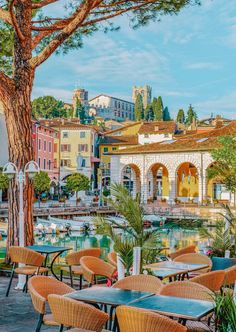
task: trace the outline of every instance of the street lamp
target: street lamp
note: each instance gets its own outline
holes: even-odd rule
[[[25,246],[24,225],[24,212],[23,191],[26,178],[27,175],[29,179],[33,179],[36,174],[39,173],[39,168],[38,164],[34,161],[29,161],[25,166],[23,170],[22,169],[18,171],[17,167],[14,163],[10,162],[5,165],[3,169],[3,173],[7,176],[9,180],[13,180],[15,178],[19,185],[19,239],[19,244],[20,248]],[[21,289],[23,289],[23,285],[25,284],[25,278],[23,275],[19,275],[18,284],[16,288]]]

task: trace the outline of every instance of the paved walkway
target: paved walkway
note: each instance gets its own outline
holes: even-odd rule
[[[38,315],[34,310],[31,301],[30,295],[26,294],[21,291],[16,291],[14,288],[17,282],[17,278],[13,281],[13,285],[10,292],[9,297],[5,297],[6,290],[9,279],[4,277],[0,276],[0,332],[34,332],[36,328],[37,324]],[[43,326],[41,330],[42,332],[44,331],[51,332],[58,331],[58,328],[50,327]]]

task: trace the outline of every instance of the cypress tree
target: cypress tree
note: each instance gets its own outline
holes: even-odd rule
[[[135,105],[135,120],[138,121],[139,121],[144,118],[143,102],[142,95],[140,94],[138,94],[136,98]]]
[[[76,102],[75,118],[76,117],[80,119],[80,123],[83,124],[85,123],[86,118],[86,114],[84,104],[83,106],[81,102],[77,97]]]
[[[195,111],[194,110],[194,109],[190,103],[187,113],[187,116],[186,123],[190,125],[191,124],[192,124],[194,119],[197,119],[197,116]]]
[[[152,121],[154,120],[154,116],[152,104],[148,104],[144,112],[144,119],[147,121]]]
[[[153,101],[152,106],[153,104],[154,119],[158,121],[162,121],[163,119],[163,106],[162,97],[160,96],[157,98],[153,98]]]
[[[163,111],[163,121],[170,121],[171,119],[171,118],[168,107],[166,106]]]
[[[184,124],[185,122],[185,113],[183,109],[179,109],[176,120],[178,124],[179,123]]]

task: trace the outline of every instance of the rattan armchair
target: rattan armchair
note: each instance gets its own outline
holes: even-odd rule
[[[89,284],[89,286],[92,286],[92,284],[96,283],[96,276],[102,276],[107,278],[112,281],[114,272],[116,271],[116,267],[106,262],[105,262],[101,259],[94,257],[89,256],[85,256],[80,259],[81,266],[83,271],[83,275]]]
[[[79,276],[80,278],[80,289],[82,289],[82,283],[83,273],[82,268],[80,265],[80,259],[84,256],[100,257],[101,253],[101,249],[99,248],[90,248],[88,249],[83,249],[77,252],[74,252],[67,255],[65,259],[68,266],[61,266],[60,270],[60,274],[61,282],[63,279],[63,272],[65,272],[69,273],[70,277],[71,287],[73,287],[73,275]]]
[[[190,246],[180,249],[174,252],[169,254],[169,256],[173,261],[176,257],[186,254],[191,253],[195,253],[196,251],[196,245],[190,245]]]
[[[233,266],[224,270],[225,271],[225,275],[224,282],[223,281],[224,286],[231,286],[235,284],[236,278],[236,265],[234,266]]]
[[[159,294],[160,290],[163,286],[163,284],[160,279],[154,276],[141,274],[139,275],[129,276],[116,282],[112,287],[114,288],[118,288],[122,289],[139,291],[152,293]]]
[[[28,285],[28,281],[29,277],[30,277],[36,274],[36,275],[40,273],[48,273],[48,268],[42,266],[44,260],[44,256],[30,249],[22,247],[15,246],[11,246],[9,250],[9,255],[10,259],[13,264],[11,272],[9,284],[6,292],[6,296],[10,295],[9,294],[13,278],[15,273],[18,274],[25,275],[26,277],[26,282],[24,286],[23,291],[27,292]],[[20,266],[16,267],[16,264],[23,264],[26,266]]]
[[[74,291],[72,288],[62,282],[61,282],[56,279],[50,277],[42,276],[33,276],[29,281],[29,289],[32,301],[34,308],[39,314],[39,318],[38,323],[36,328],[36,332],[40,331],[42,324],[53,326],[54,325],[58,325],[55,320],[52,314],[46,314],[46,304],[48,300],[48,296],[51,294],[55,294],[62,295],[70,293]]]
[[[204,286],[214,292],[218,292],[220,291],[224,281],[225,275],[225,271],[223,270],[220,270],[216,271],[208,272],[208,273],[197,276],[191,279],[191,282],[194,282]]]
[[[120,332],[186,332],[187,328],[181,325],[175,321],[168,318],[160,315],[156,313],[141,309],[137,308],[134,308],[126,306],[120,306],[116,309],[116,313],[120,330]]]
[[[101,332],[104,325],[109,319],[109,315],[106,313],[97,309],[92,306],[76,300],[57,295],[49,295],[48,299],[51,310],[55,319],[61,326],[61,331],[64,326],[82,329],[89,330],[96,332]]]
[[[179,262],[189,264],[204,264],[208,265],[208,267],[194,272],[194,276],[195,275],[206,273],[210,271],[212,267],[212,263],[211,259],[207,256],[202,254],[194,253],[188,253],[190,254],[185,254],[177,257],[173,260],[176,262]]]
[[[117,253],[115,252],[110,252],[109,254],[108,252],[107,260],[108,258],[108,262],[116,267],[117,267]]]

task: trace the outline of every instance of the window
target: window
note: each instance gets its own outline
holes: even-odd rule
[[[54,168],[57,168],[57,159],[54,159]]]
[[[81,163],[81,167],[86,167],[86,159],[82,159]]]
[[[104,147],[103,152],[106,153],[108,152],[108,147]]]
[[[86,134],[85,131],[80,131],[80,138],[85,138]]]
[[[41,139],[39,139],[38,142],[38,149],[41,150]]]
[[[43,169],[46,169],[46,159],[44,159],[43,165]]]
[[[38,164],[40,168],[41,164],[40,166],[41,163],[41,159],[39,158],[38,158]]]
[[[125,115],[127,119],[128,117],[128,113],[126,111]]]
[[[122,110],[124,110],[124,103],[122,103]]]
[[[81,152],[87,152],[88,150],[88,144],[79,144],[78,147],[78,151]]]
[[[68,138],[69,135],[68,132],[63,132],[63,138]]]
[[[61,167],[70,167],[71,165],[71,160],[67,159],[61,159]]]
[[[91,149],[92,154],[94,151],[94,146],[92,144]]]
[[[51,170],[51,160],[49,160],[48,163],[48,169]]]
[[[144,134],[145,139],[146,138],[149,138],[149,134]]]
[[[48,147],[49,145],[49,152],[51,152],[52,148],[52,143],[50,141]]]
[[[57,144],[55,142],[54,147],[54,152],[57,153]]]
[[[122,112],[122,118],[124,118],[124,112]]]
[[[70,152],[71,150],[71,145],[69,144],[62,144],[61,147],[61,152]]]
[[[117,101],[115,99],[115,107],[117,107]]]
[[[48,150],[47,149],[47,143],[44,139],[44,151]]]
[[[112,151],[118,150],[117,149],[117,147],[112,147]]]

